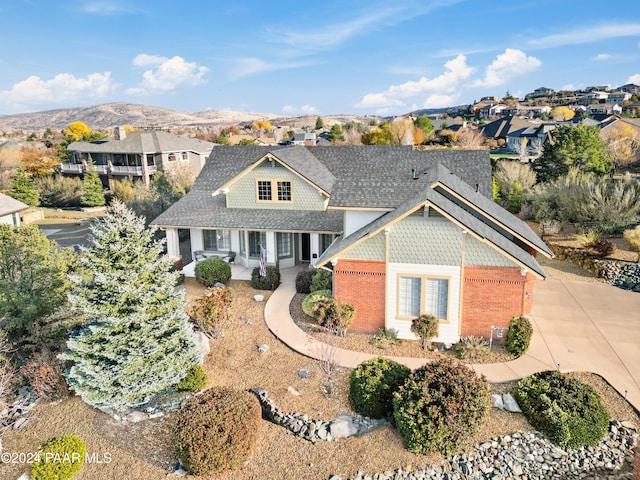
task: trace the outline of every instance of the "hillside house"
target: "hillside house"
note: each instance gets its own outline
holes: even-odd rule
[[[488,152],[453,150],[421,151],[399,146],[283,147],[219,147],[215,148],[190,192],[151,223],[165,230],[169,256],[179,257],[178,229],[189,229],[192,251],[225,255],[231,250],[235,255],[235,262],[250,268],[258,267],[263,247],[266,251],[266,263],[284,268],[306,263],[333,271],[334,296],[354,305],[358,312],[353,331],[376,332],[380,327],[396,328],[402,338],[414,338],[409,328],[411,318],[420,313],[431,313],[441,318],[440,341],[453,343],[466,334],[488,336],[491,325],[506,327],[513,316],[529,313],[535,280],[546,278],[535,257],[538,253],[551,257],[549,249],[527,225],[491,201],[491,167]]]

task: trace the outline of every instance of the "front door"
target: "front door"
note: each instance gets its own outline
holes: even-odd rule
[[[310,262],[310,233],[303,233],[300,235],[301,241],[301,253],[300,260],[304,262]]]

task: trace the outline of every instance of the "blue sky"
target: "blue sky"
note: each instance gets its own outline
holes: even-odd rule
[[[0,115],[98,104],[119,101],[145,104],[192,112],[215,109],[294,115],[311,114],[402,114],[418,108],[435,108],[473,102],[483,96],[509,93],[520,97],[540,86],[558,89],[575,89],[593,85],[619,86],[628,82],[640,84],[640,10],[636,0],[622,0],[612,4],[579,0],[495,0],[487,3],[474,0],[327,0],[322,2],[210,1],[195,2],[119,0],[11,0],[0,5]]]

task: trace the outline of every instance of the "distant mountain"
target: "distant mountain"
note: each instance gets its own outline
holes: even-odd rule
[[[94,106],[59,109],[40,112],[0,116],[0,132],[20,130],[33,131],[43,131],[49,128],[56,130],[65,129],[71,122],[80,121],[95,130],[105,130],[118,126],[128,125],[139,128],[157,127],[171,129],[193,127],[214,127],[234,125],[259,120],[268,120],[273,124],[287,125],[293,128],[315,127],[317,115],[286,117],[269,113],[258,113],[223,110],[208,110],[200,112],[184,112],[160,107],[120,102]],[[372,117],[352,115],[322,115],[325,125],[331,126],[333,123],[366,122]]]
[[[185,112],[164,108],[132,103],[109,103],[95,106],[59,109],[40,112],[0,116],[0,130],[27,130],[31,131],[44,130],[48,128],[55,130],[66,128],[72,122],[81,121],[93,129],[108,129],[116,126],[129,125],[135,127],[149,127],[172,128],[204,126],[230,125],[246,121],[252,121],[264,119],[270,120],[279,116],[273,114],[241,112],[222,110],[209,110],[201,112]]]

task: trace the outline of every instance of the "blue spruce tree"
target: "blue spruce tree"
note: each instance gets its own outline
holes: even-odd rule
[[[171,261],[162,255],[162,242],[154,240],[154,229],[145,228],[144,218],[138,217],[117,200],[102,220],[93,226],[88,247],[81,253],[79,273],[70,277],[73,286],[70,298],[73,307],[84,315],[87,320],[78,331],[73,333],[67,343],[68,351],[60,357],[73,363],[66,375],[69,386],[90,405],[105,410],[119,410],[142,405],[171,390],[182,380],[191,366],[202,362],[202,355],[184,307],[183,299],[174,289],[178,273],[173,271]]]

